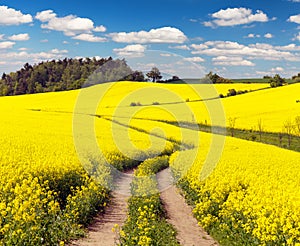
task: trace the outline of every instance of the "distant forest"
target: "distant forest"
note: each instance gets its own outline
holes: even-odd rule
[[[103,82],[122,80],[143,81],[144,77],[143,73],[136,71],[132,71],[130,67],[127,65],[125,60],[113,60],[111,57],[102,59],[90,58],[70,59],[66,58],[62,60],[54,60],[43,62],[33,65],[26,63],[19,71],[10,73],[10,74],[3,73],[0,82],[0,96],[6,96],[38,93],[70,90],[82,88],[83,84],[87,86]]]
[[[181,79],[177,76],[174,76],[170,79],[164,81],[158,68],[154,67],[145,75],[140,71],[133,71],[128,65],[125,59],[113,59],[110,57],[101,59],[91,58],[82,58],[78,59],[70,58],[66,58],[62,60],[54,60],[42,62],[32,65],[26,63],[20,70],[6,74],[4,72],[0,80],[0,96],[7,96],[38,93],[72,90],[97,84],[116,81],[150,81],[160,83],[180,83]],[[273,87],[281,86],[287,82],[300,82],[300,73],[299,73],[288,81],[280,77],[277,73],[274,77],[266,76],[262,79],[264,83],[269,83]],[[206,76],[198,81],[198,83],[233,83],[233,80],[227,79],[220,76],[210,71]],[[238,80],[239,83],[243,83],[248,80]],[[252,78],[252,82],[258,80]]]

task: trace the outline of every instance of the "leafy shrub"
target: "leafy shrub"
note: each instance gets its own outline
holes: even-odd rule
[[[237,93],[235,89],[229,89],[227,95],[228,96],[233,96],[237,95]]]
[[[141,106],[143,105],[139,102],[132,102],[131,101],[130,106]]]

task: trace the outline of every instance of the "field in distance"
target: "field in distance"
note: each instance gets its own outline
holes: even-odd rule
[[[228,235],[234,235],[235,229],[243,240],[242,245],[258,242],[270,245],[293,245],[300,242],[298,212],[299,202],[297,189],[299,181],[297,174],[299,153],[272,146],[226,137],[224,152],[217,168],[207,181],[198,180],[207,152],[214,135],[206,133],[200,133],[194,129],[183,129],[177,125],[171,125],[164,121],[211,124],[209,115],[215,110],[214,105],[222,105],[221,111],[215,113],[226,116],[224,123],[228,124],[229,118],[236,118],[236,128],[250,129],[256,126],[259,118],[263,121],[265,131],[281,131],[283,122],[288,118],[293,119],[300,114],[299,92],[300,83],[271,89],[268,84],[227,84],[205,85],[167,84],[117,82],[98,85],[79,90],[7,97],[0,97],[1,118],[0,161],[0,213],[3,217],[0,234],[0,241],[9,244],[33,242],[37,245],[41,244],[41,234],[48,243],[56,244],[65,241],[82,233],[80,225],[87,225],[95,212],[95,208],[104,209],[108,203],[109,191],[102,183],[108,184],[113,180],[110,168],[105,165],[104,156],[112,165],[120,170],[129,169],[138,164],[133,158],[144,160],[163,153],[171,157],[171,166],[177,173],[183,171],[179,168],[193,167],[180,178],[180,184],[187,196],[196,205],[195,214],[201,225],[211,232],[222,231]],[[85,168],[81,165],[73,138],[74,127],[85,128],[73,119],[77,116],[95,123],[94,133],[98,145],[104,152],[103,158],[95,158],[96,148],[89,148],[90,137],[83,143],[89,162]],[[229,89],[248,91],[248,93],[224,98],[220,98],[218,94],[227,93]],[[93,171],[101,181],[101,186],[88,175],[87,171]],[[195,148],[190,150],[177,152],[173,154],[181,143],[184,148]],[[42,232],[38,229],[47,221],[48,229]],[[203,151],[197,153],[198,146]],[[213,210],[221,206],[223,210]],[[223,235],[215,235],[222,240]],[[259,149],[259,154],[252,156]],[[199,197],[206,198],[200,202]]]

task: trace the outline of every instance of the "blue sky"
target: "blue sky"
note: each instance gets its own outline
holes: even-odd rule
[[[156,64],[164,73],[187,77],[196,77],[212,70],[227,78],[256,77],[278,73],[285,77],[290,77],[300,71],[300,0],[250,1],[230,1],[218,0],[210,1],[194,0],[110,1],[86,1],[53,0],[33,1],[5,0],[0,2],[0,73],[14,71],[20,68],[27,62],[34,64],[42,60],[60,59],[66,57],[125,57],[135,69],[147,70]]]

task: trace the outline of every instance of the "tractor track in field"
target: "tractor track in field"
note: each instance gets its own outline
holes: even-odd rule
[[[168,168],[157,174],[158,187],[161,191],[160,196],[167,215],[167,222],[173,225],[177,232],[177,239],[180,244],[186,246],[215,246],[220,245],[210,236],[198,225],[197,221],[193,216],[191,207],[187,205],[184,199],[180,194],[177,188],[173,185],[173,181],[170,169]],[[88,229],[87,237],[72,242],[69,246],[112,246],[117,245],[118,235],[111,229],[117,224],[121,227],[127,218],[127,200],[130,195],[130,183],[133,177],[133,171],[129,171],[116,182],[117,186],[116,190],[112,192],[112,197],[111,202],[104,213],[97,216],[92,224]]]
[[[188,246],[215,246],[219,245],[206,231],[199,226],[197,221],[193,216],[191,207],[187,205],[184,198],[180,195],[179,191],[173,183],[173,179],[169,167],[157,174],[158,187],[161,191],[160,196],[165,210],[167,215],[167,222],[173,225],[177,232],[176,238],[181,245]]]
[[[77,240],[72,242],[69,246],[112,246],[117,244],[118,235],[114,232],[112,230],[117,223],[120,226],[122,226],[126,219],[127,215],[127,200],[130,195],[130,184],[132,180],[133,176],[133,170],[123,173],[119,179],[116,179],[116,189],[112,193],[111,201],[109,205],[106,209],[104,214],[100,214],[95,218],[93,223],[88,227],[88,232],[87,237]]]
[[[175,186],[172,177],[170,169],[168,168],[156,174],[160,195],[167,217],[167,222],[171,224],[177,232],[177,236],[176,237],[180,245],[189,246],[214,246],[219,245],[204,229],[199,226],[197,221],[193,216],[191,207],[186,204],[185,199],[181,196],[179,191]],[[112,231],[112,229],[117,223],[121,228],[127,217],[127,200],[131,195],[130,190],[130,186],[133,176],[133,170],[126,173],[116,180],[117,189],[112,192],[111,202],[106,209],[104,214],[99,214],[95,219],[91,226],[88,227],[87,237],[77,240],[72,242],[69,246],[113,246],[118,244],[118,237],[117,233]],[[118,121],[99,115],[88,115],[103,119],[119,125],[149,134],[149,133],[142,129],[131,127]],[[165,139],[173,143],[174,139]],[[192,147],[187,145],[183,147],[187,149]],[[156,135],[154,136],[162,138],[161,136]]]

